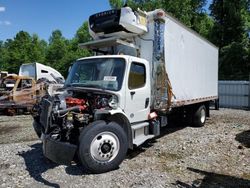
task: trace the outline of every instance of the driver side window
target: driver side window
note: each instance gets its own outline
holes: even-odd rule
[[[131,65],[130,69],[128,85],[129,89],[135,89],[139,88],[144,87],[144,86],[146,82],[146,69],[144,64],[133,62]]]
[[[91,66],[87,65],[81,65],[81,67],[80,65],[74,75],[73,80],[74,83],[83,83],[87,80],[92,80],[93,74],[93,68]]]

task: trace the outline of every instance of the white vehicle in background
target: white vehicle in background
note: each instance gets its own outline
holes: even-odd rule
[[[64,86],[64,93],[48,96],[43,99],[40,104],[39,113],[34,118],[34,126],[38,135],[42,135],[44,155],[53,161],[64,164],[69,164],[77,153],[81,162],[90,172],[100,173],[112,170],[118,167],[125,157],[128,148],[133,149],[133,146],[139,146],[147,140],[159,135],[162,127],[167,126],[169,115],[177,115],[181,119],[189,119],[194,126],[203,126],[209,113],[209,103],[218,99],[218,50],[214,45],[167,14],[162,10],[155,10],[150,12],[134,11],[127,6],[120,9],[106,11],[92,15],[89,19],[89,29],[94,41],[79,45],[80,47],[90,49],[96,52],[96,56],[78,59],[73,65]]]
[[[56,70],[51,67],[42,64],[35,62],[37,63],[33,63],[23,64],[21,65],[19,71],[19,76],[26,76],[31,77],[37,81],[40,79],[45,78],[49,81],[51,82],[58,83],[64,83],[64,77]]]

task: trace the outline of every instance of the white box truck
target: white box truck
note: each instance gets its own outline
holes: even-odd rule
[[[44,97],[39,106],[38,112],[34,118],[34,128],[43,141],[44,156],[58,163],[69,164],[78,155],[81,162],[90,172],[100,173],[112,170],[118,167],[124,158],[128,148],[133,149],[134,146],[138,146],[147,140],[160,135],[161,127],[168,125],[168,118],[172,115],[178,115],[183,118],[188,118],[194,126],[203,126],[209,113],[209,102],[218,99],[217,81],[218,77],[218,49],[212,44],[161,10],[155,10],[151,12],[134,11],[127,6],[117,10],[106,11],[92,15],[89,19],[89,30],[94,40],[84,44],[80,44],[80,47],[95,50],[95,56],[78,59],[71,68],[62,93],[56,95]]]

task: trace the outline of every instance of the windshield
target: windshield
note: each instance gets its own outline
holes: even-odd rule
[[[116,91],[120,90],[122,85],[125,66],[125,60],[121,58],[96,58],[92,59],[89,59],[77,61],[73,66],[71,70],[65,83],[66,87],[70,86],[95,88],[111,90]]]

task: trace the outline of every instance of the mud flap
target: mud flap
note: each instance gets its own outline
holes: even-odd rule
[[[71,161],[72,161],[77,149],[77,146],[75,145],[63,142],[56,141],[47,136],[46,135],[43,141],[43,152],[46,157],[54,162],[58,163],[59,164],[70,165]]]

